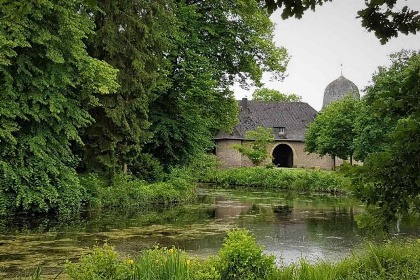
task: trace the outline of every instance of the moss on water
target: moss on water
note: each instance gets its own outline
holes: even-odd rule
[[[106,242],[116,246],[117,250],[125,254],[135,254],[145,248],[150,248],[157,244],[158,240],[165,238],[182,242],[187,242],[191,240],[198,240],[214,235],[222,235],[228,230],[234,227],[234,224],[218,224],[213,221],[209,221],[206,223],[194,224],[190,224],[186,226],[164,225],[154,225],[139,227],[130,227],[122,230],[116,229],[105,232],[101,232],[93,234],[89,233],[75,233],[73,239],[69,238],[59,239],[60,233],[31,234],[12,236],[0,236],[2,244],[0,247],[0,276],[5,279],[9,278],[13,278],[21,274],[22,271],[29,270],[37,266],[42,266],[45,275],[57,275],[62,269],[62,267],[66,260],[76,260],[90,247],[96,244],[103,244]]]

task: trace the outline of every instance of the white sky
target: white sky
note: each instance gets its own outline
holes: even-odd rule
[[[389,65],[388,54],[404,49],[420,49],[420,34],[406,36],[401,34],[396,38],[391,39],[386,45],[382,45],[372,32],[368,32],[361,25],[361,19],[356,19],[357,11],[365,7],[363,0],[336,0],[317,7],[315,12],[308,10],[300,21],[294,18],[282,20],[279,10],[272,14],[271,19],[276,25],[274,39],[277,46],[284,46],[291,57],[287,70],[288,75],[283,82],[276,81],[270,82],[270,74],[264,74],[263,80],[265,87],[278,90],[283,93],[295,93],[302,96],[302,101],[307,102],[317,110],[321,110],[324,90],[329,83],[340,76],[340,64],[343,64],[343,75],[356,84],[363,95],[363,90],[369,83],[373,74],[380,65]],[[420,10],[420,0],[400,0],[397,5],[397,9],[406,5],[415,10]],[[235,85],[234,89],[236,98],[240,99],[246,96],[250,99],[255,88],[246,91]]]

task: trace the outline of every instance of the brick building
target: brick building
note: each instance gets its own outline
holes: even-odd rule
[[[328,156],[321,157],[316,154],[309,154],[304,151],[305,141],[305,134],[308,124],[312,122],[317,114],[317,111],[308,104],[303,102],[252,101],[245,98],[239,101],[239,123],[234,128],[232,133],[228,133],[220,131],[214,139],[216,143],[216,155],[222,163],[224,167],[235,167],[252,166],[251,161],[247,157],[242,155],[236,150],[231,147],[235,144],[239,144],[246,145],[252,141],[245,139],[245,132],[252,130],[256,130],[259,125],[266,128],[271,128],[275,136],[275,140],[269,148],[269,154],[271,158],[266,159],[263,164],[272,163],[280,167],[294,167],[332,169],[334,165],[333,159]],[[333,101],[338,100],[344,97],[346,93],[352,93],[355,98],[359,98],[359,92],[356,86],[352,82],[341,76],[326,87],[324,94],[323,108]],[[342,160],[337,160],[336,164],[339,165]]]

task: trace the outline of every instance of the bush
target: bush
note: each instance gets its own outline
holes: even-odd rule
[[[123,206],[141,206],[151,204],[167,204],[191,200],[195,198],[195,185],[183,179],[175,179],[165,182],[149,183],[139,180],[132,175],[122,174],[116,175],[112,184],[109,186],[106,180],[102,179],[97,175],[93,174],[83,176],[81,181],[87,193],[86,195],[88,202],[94,205],[102,207]]]
[[[217,169],[218,165],[217,156],[210,154],[202,154],[196,157],[187,165],[179,166],[172,168],[170,174],[166,177],[170,180],[174,178],[182,178],[186,180],[197,182],[205,178],[212,173]]]
[[[137,178],[149,182],[153,182],[162,181],[164,177],[164,171],[162,166],[158,160],[149,154],[140,154],[140,155],[135,163],[129,167],[130,172]]]
[[[253,187],[274,188],[295,189],[302,190],[325,191],[346,190],[350,189],[350,179],[346,178],[342,173],[320,170],[290,169],[274,169],[262,167],[244,167],[246,168],[219,169],[209,173],[202,179],[202,181],[219,184],[226,186],[236,186]]]
[[[91,250],[89,254],[82,256],[79,263],[76,264],[69,262],[64,267],[71,280],[100,280],[104,279],[126,280],[130,279],[131,273],[132,270],[128,261],[121,261],[117,252],[115,252],[113,247],[106,245],[103,248],[95,247]]]
[[[218,257],[217,266],[221,276],[221,279],[237,279],[250,280],[265,279],[272,273],[275,268],[275,257],[263,254],[262,247],[256,244],[254,236],[246,230],[237,230],[228,231],[228,238],[226,238],[222,248],[219,252]]]

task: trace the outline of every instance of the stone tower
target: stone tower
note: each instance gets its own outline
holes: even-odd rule
[[[324,92],[323,104],[322,109],[323,109],[332,102],[334,101],[343,99],[347,94],[351,93],[354,99],[360,99],[360,96],[359,91],[356,85],[351,81],[347,79],[342,75],[340,77],[329,84],[326,88]]]

